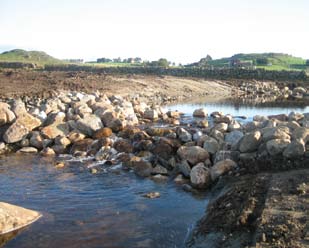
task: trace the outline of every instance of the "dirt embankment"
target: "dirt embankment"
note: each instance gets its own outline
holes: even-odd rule
[[[89,93],[93,92],[97,90],[109,94],[114,94],[134,96],[139,95],[148,99],[160,101],[173,101],[206,96],[210,98],[225,98],[231,96],[231,86],[221,81],[186,78],[181,78],[170,76],[136,75],[107,75],[103,73],[81,72],[71,72],[51,71],[53,72],[30,70],[2,70],[0,73],[0,97],[4,98],[9,97],[34,96],[44,97],[49,96],[60,90],[83,91]]]
[[[302,248],[309,247],[309,169],[273,173],[267,173],[251,175],[247,175],[238,177],[233,176],[227,177],[218,183],[212,191],[212,196],[205,215],[199,222],[188,244],[189,247],[269,247],[286,248],[284,247]]]

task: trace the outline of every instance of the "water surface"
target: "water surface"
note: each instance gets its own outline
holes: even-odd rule
[[[136,247],[183,247],[184,241],[189,231],[198,219],[203,215],[207,203],[207,199],[204,193],[200,195],[193,195],[185,192],[172,182],[156,183],[148,179],[137,178],[133,173],[118,169],[105,172],[99,168],[99,174],[91,174],[86,165],[92,162],[74,162],[62,169],[56,169],[52,160],[35,156],[18,156],[0,157],[0,200],[43,212],[43,217],[7,243],[5,247]],[[162,197],[155,199],[144,198],[143,194],[152,191],[159,191]]]

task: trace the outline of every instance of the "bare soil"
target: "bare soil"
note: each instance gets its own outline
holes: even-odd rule
[[[200,220],[195,230],[191,239],[188,243],[188,247],[248,247],[305,248],[309,246],[309,169],[304,169],[273,173],[263,173],[236,177],[232,176],[226,177],[213,188],[211,200],[207,208],[205,216]]]
[[[89,93],[96,91],[104,92],[108,94],[117,94],[125,96],[138,96],[159,101],[172,101],[205,96],[216,99],[230,97],[231,95],[231,86],[221,81],[197,79],[191,78],[180,78],[169,76],[135,75],[107,75],[102,73],[82,72],[41,71],[33,70],[6,70],[0,70],[0,98],[31,96],[48,97],[55,94],[60,90],[66,90],[81,91]]]

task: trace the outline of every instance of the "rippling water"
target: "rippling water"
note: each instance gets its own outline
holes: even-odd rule
[[[7,243],[5,247],[145,247],[182,247],[187,234],[197,220],[203,215],[207,202],[206,194],[196,195],[188,194],[172,182],[156,183],[148,179],[137,178],[133,173],[116,169],[107,171],[99,170],[99,174],[91,174],[87,168],[90,162],[73,162],[61,169],[55,169],[53,160],[36,156],[18,156],[14,155],[0,158],[0,200],[43,212],[43,217]],[[151,191],[159,191],[162,197],[155,199],[145,198],[141,195]]]

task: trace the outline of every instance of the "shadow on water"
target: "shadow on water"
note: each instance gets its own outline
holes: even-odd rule
[[[43,217],[14,238],[12,233],[1,240],[5,247],[146,247],[183,247],[185,238],[196,221],[203,215],[207,202],[206,192],[194,195],[185,192],[173,182],[156,183],[148,179],[137,178],[134,173],[115,169],[96,167],[100,171],[96,174],[91,174],[87,166],[94,161],[80,162],[71,162],[62,169],[56,169],[51,159],[41,159],[36,155],[19,156],[14,155],[0,158],[0,183],[1,201],[7,202],[39,211],[43,214]],[[144,193],[159,191],[162,197],[155,199],[143,198]]]

